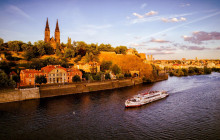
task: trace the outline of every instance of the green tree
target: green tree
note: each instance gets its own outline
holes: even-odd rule
[[[0,47],[4,42],[4,41],[1,37],[0,40]]]
[[[47,80],[45,76],[43,75],[39,75],[41,76],[36,76],[35,79],[35,83],[37,83],[41,85],[43,83],[45,83],[46,85],[47,81]]]
[[[21,47],[23,43],[22,41],[8,41],[9,50],[12,51],[18,52],[22,50]]]
[[[3,71],[0,70],[0,80],[1,78],[0,83],[0,88],[6,88],[11,87],[15,87],[16,84],[15,81],[14,81],[9,78],[8,78],[7,74]]]
[[[212,71],[211,68],[207,68],[205,65],[204,69],[204,73],[207,74],[211,74]]]
[[[111,70],[110,69],[112,65],[112,61],[102,61],[101,66],[100,64],[100,69],[103,73],[104,72],[107,70]]]
[[[27,60],[32,60],[30,59],[35,58],[39,57],[39,52],[37,47],[35,46],[30,46],[24,53],[24,58]]]
[[[64,57],[67,58],[73,58],[75,54],[74,50],[69,48],[66,48],[64,51]]]
[[[78,55],[85,56],[86,52],[87,44],[83,41],[77,41],[76,44],[76,54]]]
[[[98,50],[101,51],[114,52],[114,48],[109,44],[103,44],[103,43],[99,45]]]
[[[112,71],[115,75],[120,73],[121,71],[120,67],[116,64],[115,63],[112,67]]]
[[[127,48],[126,46],[119,46],[115,48],[115,50],[116,54],[126,54]]]
[[[80,82],[81,80],[79,75],[74,75],[76,76],[72,77],[72,82]]]
[[[110,75],[111,74],[107,73],[106,72],[105,77],[106,80],[111,79]]]

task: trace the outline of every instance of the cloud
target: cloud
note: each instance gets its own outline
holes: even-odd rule
[[[153,50],[158,52],[165,51],[173,51],[177,49],[175,48],[174,48],[167,46],[161,46],[158,48],[149,48],[146,50]]]
[[[220,50],[220,47],[218,47],[214,49],[219,50]]]
[[[176,14],[171,15],[155,16],[148,16],[145,14],[146,15],[142,15],[138,14],[141,18],[136,18],[131,20],[131,24],[141,23],[143,22],[147,22],[158,21],[163,19],[165,23],[166,22],[170,22],[168,21],[174,17],[176,18],[180,18],[177,20],[184,21],[187,19],[182,17],[185,16],[187,16],[195,14],[195,11],[194,13],[190,13]],[[155,11],[153,12],[149,12],[147,13],[151,13],[151,14],[155,12]],[[138,13],[134,14],[136,15]]]
[[[187,25],[201,21],[212,17],[216,16],[220,14],[219,10],[218,12],[213,13],[202,17],[196,19],[189,22],[184,23],[171,27],[155,33],[153,34],[151,34],[147,36],[143,37],[139,40],[136,41],[139,41],[144,40],[153,36],[155,36],[166,33],[170,31],[174,30]]]
[[[140,8],[142,9],[146,7],[148,5],[145,3],[143,3]]]
[[[130,43],[130,45],[128,46],[133,47],[144,47],[148,45],[146,43],[148,42],[142,42],[140,43]]]
[[[160,19],[164,22],[177,22],[186,21],[186,18],[182,17],[178,18],[180,19],[176,18],[162,18]]]
[[[159,39],[156,39],[152,38],[149,42],[162,43],[170,43],[170,41],[163,40]]]
[[[132,14],[140,19],[144,18],[145,17],[141,15],[136,13],[134,13]]]
[[[159,13],[155,11],[151,11],[147,13],[145,13],[146,16],[150,16],[158,14]]]
[[[201,44],[204,42],[202,41],[216,40],[220,40],[220,32],[211,32],[197,31],[198,32],[193,32],[192,36],[183,36],[184,40],[185,41],[186,41],[196,44]]]
[[[149,54],[156,55],[164,55],[175,54],[175,52],[152,52]]]
[[[149,17],[147,16],[152,16],[157,14],[159,13],[155,11],[151,11],[147,13],[146,13],[143,15],[137,13],[133,13],[133,15],[137,17],[139,19],[143,19]]]
[[[19,15],[28,19],[32,19],[30,16],[21,9],[16,6],[12,5],[8,5],[10,6],[7,6],[7,11],[13,14],[15,14]]]
[[[192,5],[189,3],[183,3],[179,6],[183,7],[187,7]]]
[[[182,50],[195,50],[199,51],[204,50],[209,50],[211,49],[203,46],[189,46],[185,45],[175,44],[175,46]]]

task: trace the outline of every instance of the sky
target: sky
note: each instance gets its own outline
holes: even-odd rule
[[[166,59],[164,60],[180,59],[184,58],[189,59],[195,59],[196,56],[200,59],[220,59],[220,0],[2,0],[0,2],[0,36],[5,42],[15,40],[20,40],[24,42],[35,42],[39,40],[44,40],[44,33],[47,17],[49,22],[51,37],[54,36],[56,21],[58,19],[61,37],[61,42],[67,43],[67,38],[70,37],[74,41],[84,41],[87,43],[110,44],[114,47],[122,45],[130,48],[134,48],[139,52],[148,55],[152,54],[155,60]]]

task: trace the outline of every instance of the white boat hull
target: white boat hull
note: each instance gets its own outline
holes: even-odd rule
[[[162,91],[155,91],[157,92],[151,91],[155,93],[145,94],[140,94],[135,97],[134,97],[131,99],[126,100],[125,103],[125,107],[135,107],[142,106],[142,105],[150,103],[154,101],[162,99],[168,96],[168,94],[166,92]]]

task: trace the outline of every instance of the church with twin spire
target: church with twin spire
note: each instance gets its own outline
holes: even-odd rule
[[[47,18],[45,30],[45,36],[44,40],[46,43],[50,43],[53,48],[56,49],[58,45],[59,47],[60,43],[60,32],[58,23],[58,19],[57,21],[55,30],[54,37],[52,37],[54,36],[50,37],[50,30],[48,20],[48,18]]]

